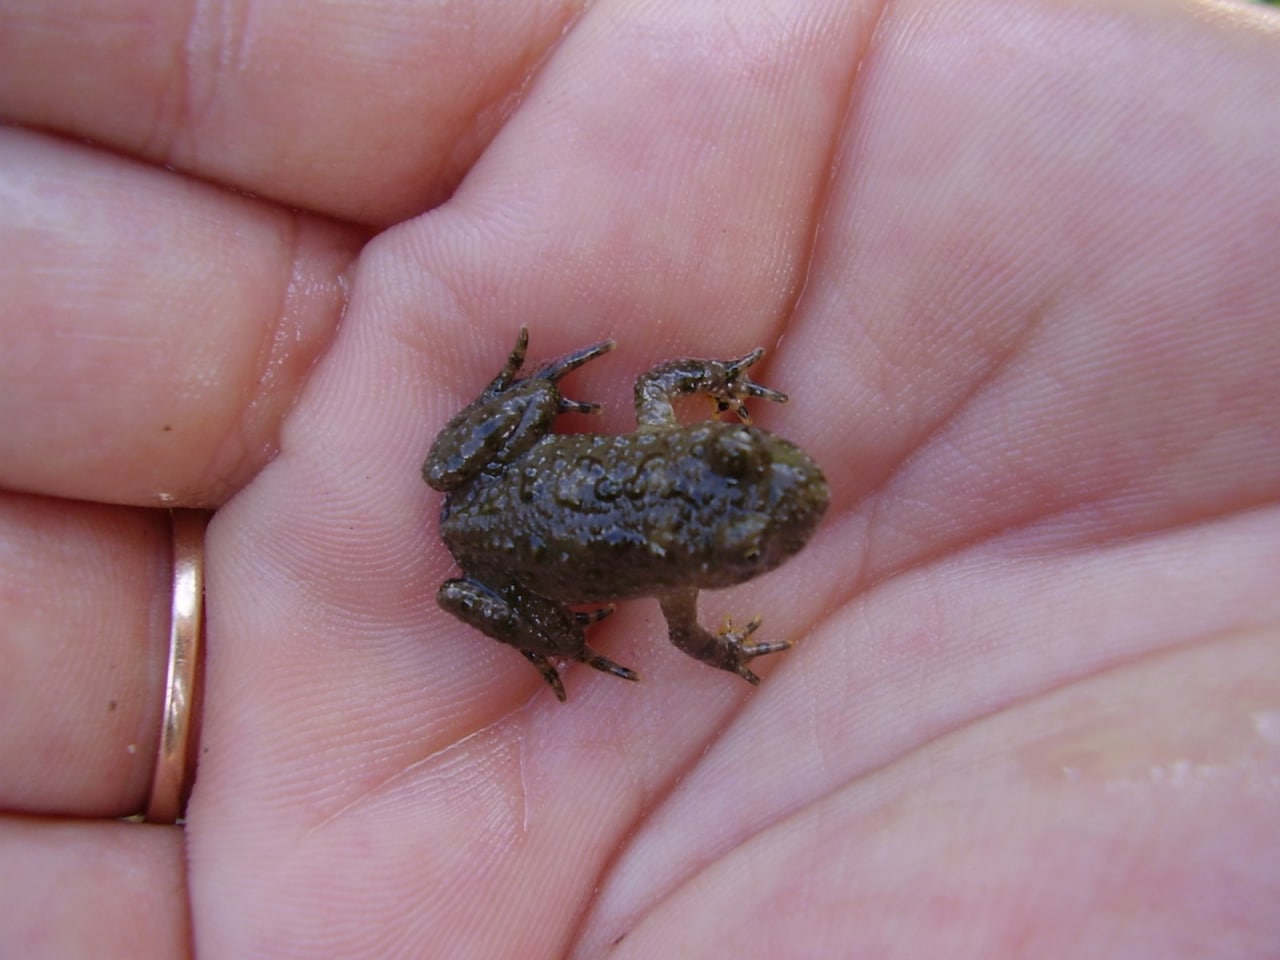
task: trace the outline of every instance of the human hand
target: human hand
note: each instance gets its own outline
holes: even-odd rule
[[[1035,952],[1167,956],[1230,944],[1241,957],[1274,948],[1280,674],[1276,635],[1280,470],[1280,276],[1272,263],[1280,211],[1275,13],[1204,5],[970,4],[711,9],[472,7],[463,16],[413,5],[205,7],[105,18],[36,0],[10,8],[0,105],[15,126],[0,134],[5,349],[0,356],[1,705],[0,955],[199,956],[599,956],[964,955]],[[562,706],[522,659],[437,610],[434,589],[452,571],[418,467],[437,429],[493,375],[522,322],[539,360],[611,335],[619,351],[573,374],[571,395],[604,401],[603,430],[629,431],[633,375],[657,359],[771,348],[757,379],[793,398],[755,416],[812,453],[832,481],[830,516],[804,553],[750,587],[703,598],[703,621],[762,612],[767,633],[799,644],[758,664],[759,690],[670,650],[656,604],[631,602],[592,632],[592,644],[641,672],[639,687],[574,665]],[[216,507],[206,541],[207,663],[197,781],[183,828],[116,822],[146,802],[167,654],[167,505]]]

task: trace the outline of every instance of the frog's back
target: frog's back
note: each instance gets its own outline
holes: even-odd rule
[[[742,424],[712,422],[691,427],[643,429],[632,435],[549,435],[501,475],[482,477],[451,495],[442,518],[442,536],[463,570],[494,585],[515,582],[542,595],[566,602],[598,602],[661,594],[684,587],[715,588],[736,584],[773,568],[802,547],[825,508],[827,491],[820,471],[802,451],[783,439]]]

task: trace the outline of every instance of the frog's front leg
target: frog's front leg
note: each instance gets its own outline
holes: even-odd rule
[[[670,361],[656,366],[638,377],[634,389],[637,421],[641,426],[674,426],[679,424],[671,402],[678,396],[702,393],[715,400],[718,414],[730,409],[744,422],[751,422],[744,403],[747,398],[761,398],[783,403],[789,398],[784,394],[751,381],[745,372],[763,356],[763,348],[757,348],[741,358],[730,360],[685,359]]]
[[[670,640],[675,646],[696,659],[713,666],[735,673],[754,685],[758,685],[761,679],[746,666],[753,658],[789,649],[792,644],[788,641],[746,642],[748,637],[760,626],[760,618],[755,618],[744,627],[736,630],[728,623],[721,632],[714,633],[702,627],[697,620],[697,590],[686,590],[661,598],[661,608],[668,624]]]
[[[590,613],[576,612],[561,604],[512,585],[500,591],[473,579],[460,578],[444,581],[438,592],[438,603],[443,609],[492,638],[515,647],[537,668],[562,703],[566,700],[564,687],[551,658],[565,658],[583,662],[596,669],[632,681],[638,680],[637,674],[591,649],[586,643],[585,628],[614,612],[612,606],[604,607]]]

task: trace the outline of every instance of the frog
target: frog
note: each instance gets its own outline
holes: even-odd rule
[[[658,599],[671,644],[693,658],[758,685],[761,679],[748,665],[757,658],[790,649],[790,640],[755,640],[761,616],[713,632],[698,622],[698,592],[733,587],[773,570],[805,547],[826,511],[830,492],[822,470],[799,446],[753,425],[744,401],[755,398],[786,404],[788,396],[750,380],[747,371],[765,355],[762,347],[728,360],[683,358],[659,363],[640,375],[634,385],[636,430],[622,435],[554,432],[557,417],[570,413],[598,414],[601,404],[568,399],[558,385],[567,374],[616,348],[613,339],[597,342],[556,359],[521,378],[529,341],[527,325],[495,378],[436,435],[421,471],[426,484],[445,495],[439,518],[440,536],[463,575],[442,582],[436,596],[440,608],[491,638],[516,648],[540,673],[560,703],[568,699],[556,664],[571,660],[632,682],[640,675],[589,646],[586,629],[613,614],[617,602],[643,597]],[[676,414],[675,400],[692,394],[709,396],[714,406],[712,418],[685,425]]]

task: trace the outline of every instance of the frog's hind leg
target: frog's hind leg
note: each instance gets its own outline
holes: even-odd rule
[[[564,687],[553,660],[568,659],[585,663],[597,670],[631,681],[639,679],[635,673],[591,649],[586,643],[586,627],[603,619],[614,611],[611,605],[588,612],[578,612],[548,598],[529,592],[514,584],[496,589],[472,578],[456,578],[443,582],[436,597],[441,608],[494,639],[514,647],[536,667],[561,701],[566,699]]]
[[[741,629],[735,629],[729,621],[721,631],[714,633],[698,624],[696,608],[697,590],[678,592],[661,600],[661,607],[668,624],[670,638],[673,645],[700,661],[738,675],[753,685],[758,685],[761,679],[746,665],[754,658],[788,649],[793,645],[788,641],[747,642],[747,638],[757,630],[761,622],[759,617],[754,618]]]

